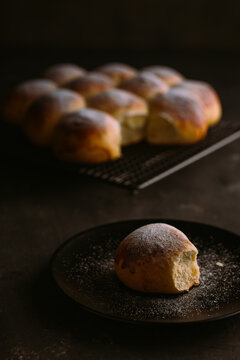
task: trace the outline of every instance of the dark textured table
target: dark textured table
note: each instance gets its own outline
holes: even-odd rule
[[[92,179],[40,166],[30,166],[26,160],[20,161],[6,154],[6,146],[12,147],[17,152],[18,144],[4,138],[4,126],[1,135],[1,200],[0,221],[1,225],[0,278],[0,358],[5,360],[90,359],[217,359],[236,360],[240,358],[240,315],[220,321],[195,325],[173,326],[140,325],[136,326],[104,319],[83,311],[57,289],[49,274],[49,261],[54,250],[68,237],[80,231],[101,224],[120,220],[142,218],[168,218],[190,220],[216,225],[240,234],[240,163],[239,140],[196,163],[134,195],[129,190]],[[207,80],[213,83],[219,91],[224,105],[224,115],[230,119],[239,117],[240,72],[238,66],[240,58],[239,54],[211,54],[207,52],[203,54],[183,52],[149,53],[137,54],[126,52],[120,57],[120,53],[107,51],[103,54],[93,57],[91,52],[83,56],[76,49],[67,55],[59,50],[49,52],[43,56],[45,50],[19,49],[6,49],[3,58],[1,96],[12,84],[36,73],[44,66],[55,61],[72,60],[92,67],[105,60],[113,60],[114,56],[129,62],[138,66],[156,62],[164,62],[177,67],[188,76]]]

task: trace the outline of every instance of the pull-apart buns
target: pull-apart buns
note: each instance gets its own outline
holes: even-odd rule
[[[6,121],[10,123],[17,124],[22,124],[25,115],[29,107],[35,100],[41,96],[50,92],[56,89],[56,85],[53,81],[45,79],[34,79],[22,83],[17,86],[13,90],[6,99],[3,106],[3,115]]]
[[[142,69],[141,72],[149,72],[154,74],[163,80],[170,86],[172,86],[182,82],[184,78],[182,74],[181,74],[177,71],[176,70],[169,67],[157,65],[153,66],[149,66]]]
[[[38,99],[32,104],[27,112],[24,123],[24,128],[26,136],[35,144],[41,146],[47,146],[50,144],[53,132],[56,125],[60,118],[66,114],[73,111],[80,109],[84,107],[85,103],[84,99],[79,95],[71,90],[65,89],[58,89],[48,94],[43,96]]]
[[[152,73],[144,73],[144,72],[138,74],[130,79],[127,80],[123,82],[119,85],[119,88],[128,91],[137,95],[147,100],[157,95],[158,94],[164,93],[169,90],[167,89],[169,88],[167,84],[161,79]]]
[[[138,291],[156,293],[165,293],[172,294],[187,291],[193,286],[199,284],[199,269],[196,258],[198,253],[197,249],[181,231],[172,226],[161,223],[156,223],[141,227],[131,233],[122,241],[117,250],[115,260],[115,271],[120,280],[128,287]]]
[[[96,71],[104,74],[110,77],[114,82],[116,86],[121,83],[121,82],[130,78],[137,74],[137,70],[130,66],[125,64],[119,63],[108,63],[106,64],[101,66],[96,69]]]
[[[90,98],[88,102],[88,107],[97,109],[106,112],[116,118],[120,123],[121,127],[122,141],[122,145],[128,145],[136,143],[140,141],[144,138],[145,134],[145,129],[146,117],[148,113],[148,109],[146,104],[144,100],[137,96],[123,90],[117,89],[110,89]]]
[[[74,64],[70,64],[66,63],[67,64],[57,64],[52,66],[48,68],[44,71],[43,76],[45,78],[50,79],[57,83],[60,87],[61,86],[70,81],[78,77],[83,76],[86,72],[86,70]]]
[[[203,105],[207,121],[209,126],[212,126],[219,122],[220,118],[221,118],[222,112],[220,100],[216,92],[211,85],[201,81],[191,80],[185,80],[177,86],[177,87],[189,90],[189,92],[190,92],[198,96]]]
[[[91,72],[66,84],[65,87],[70,89],[76,92],[86,98],[88,98],[101,92],[114,87],[114,84],[110,77],[107,76],[103,74],[95,72]]]
[[[120,140],[120,126],[117,120],[106,113],[97,110],[89,109],[81,109],[81,110],[68,114],[61,119],[56,127],[52,143],[53,153],[60,159],[71,162],[98,163],[116,159],[121,156]]]
[[[203,106],[198,97],[184,89],[175,87],[177,88],[171,88],[167,93],[158,95],[149,101],[149,114],[146,133],[147,141],[154,144],[170,145],[185,144],[191,144],[200,141],[207,134],[208,126]]]

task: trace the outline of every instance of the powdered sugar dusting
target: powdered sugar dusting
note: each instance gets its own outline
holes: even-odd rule
[[[222,312],[230,312],[234,310],[234,305],[240,300],[240,243],[234,249],[209,234],[208,238],[194,235],[187,234],[190,239],[199,250],[198,261],[200,268],[200,285],[191,289],[188,293],[177,295],[145,294],[133,291],[124,286],[118,279],[114,270],[114,259],[117,247],[122,239],[121,234],[115,237],[111,234],[107,234],[104,240],[99,237],[99,242],[91,243],[82,251],[78,250],[61,258],[61,264],[65,285],[61,285],[66,293],[85,306],[95,311],[123,319],[139,321],[180,321],[188,321],[216,316],[221,315]],[[224,267],[216,266],[218,262],[223,263]]]
[[[167,224],[161,223],[154,223],[147,225],[143,226],[137,229],[128,235],[121,244],[121,245],[118,251],[116,261],[118,262],[121,258],[126,266],[129,266],[131,262],[136,263],[139,259],[146,258],[150,258],[158,253],[162,254],[170,260],[172,256],[176,256],[180,252],[188,247],[192,246],[192,245],[184,234],[180,231],[174,227]]]

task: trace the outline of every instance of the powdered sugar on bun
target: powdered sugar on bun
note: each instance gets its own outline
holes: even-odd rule
[[[187,291],[194,285],[199,284],[199,269],[197,264],[196,257],[198,252],[196,248],[181,231],[169,225],[160,223],[145,225],[134,231],[125,238],[120,245],[117,251],[115,261],[115,270],[120,280],[127,286],[133,289],[145,292],[170,293],[178,293],[183,291]]]

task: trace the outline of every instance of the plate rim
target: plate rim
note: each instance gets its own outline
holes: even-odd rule
[[[222,320],[240,314],[240,305],[238,310],[228,312],[222,315],[215,316],[203,319],[194,320],[177,320],[173,319],[149,320],[137,320],[127,319],[116,316],[103,313],[99,311],[93,309],[82,304],[67,294],[62,288],[58,282],[55,276],[53,267],[55,259],[60,251],[69,243],[81,235],[81,236],[90,231],[94,231],[108,226],[117,225],[135,222],[142,222],[146,221],[157,222],[162,222],[166,223],[170,222],[181,222],[187,224],[192,224],[202,226],[210,227],[219,231],[219,230],[240,238],[240,234],[228,230],[211,224],[189,220],[176,219],[170,218],[136,218],[136,219],[113,221],[113,222],[106,223],[89,228],[74,234],[58,246],[56,250],[53,253],[50,260],[50,269],[52,278],[57,286],[65,296],[76,304],[82,309],[86,311],[101,317],[104,318],[125,323],[144,325],[156,324],[161,325],[161,324],[168,325],[182,325],[203,323]]]

